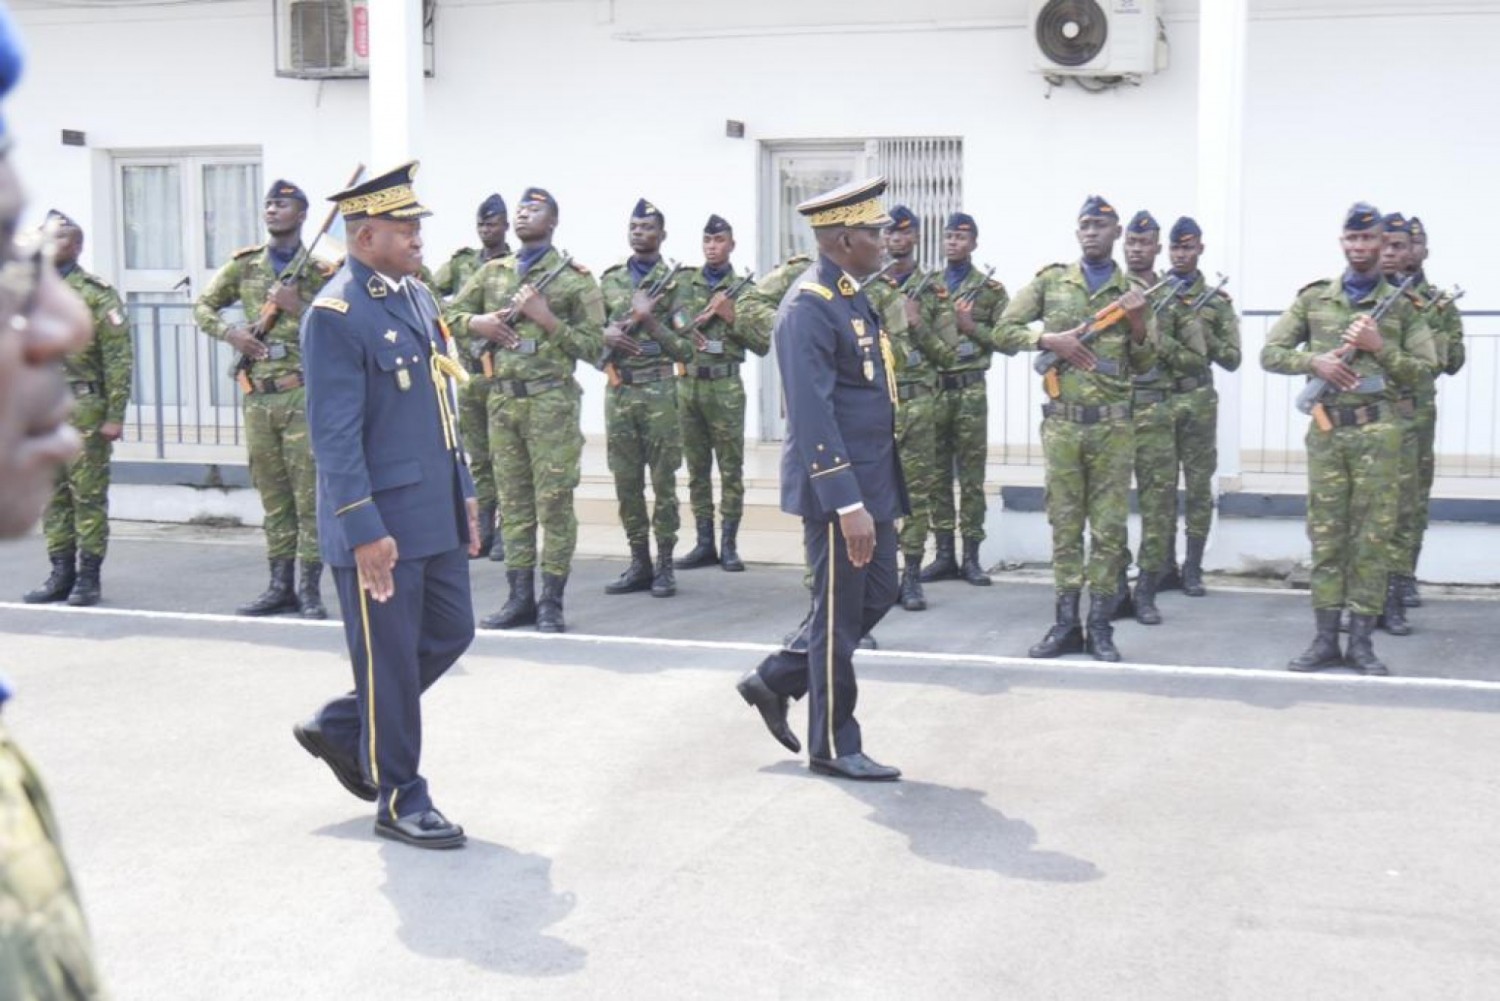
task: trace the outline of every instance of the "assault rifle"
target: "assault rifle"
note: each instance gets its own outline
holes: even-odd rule
[[[488,378],[494,375],[494,352],[499,345],[484,339],[471,342],[470,353],[480,361],[483,374]],[[556,266],[530,286],[536,294],[544,293],[548,286],[567,269],[572,260],[571,254],[565,251]],[[516,301],[520,292],[519,287],[508,303],[494,314],[505,325],[510,326],[517,320],[519,308]],[[530,337],[520,340],[513,350],[526,354],[536,354],[536,341]]]
[[[893,259],[878,271],[861,281],[858,286],[861,290],[865,289],[884,276],[896,265]]]
[[[653,300],[662,295],[670,281],[674,278],[679,267],[678,262],[674,260],[668,260],[662,274],[645,288],[646,295]],[[623,384],[615,362],[617,352],[606,347],[602,367],[608,377],[608,383],[612,389]],[[609,320],[609,325],[619,326],[625,335],[630,336],[638,329],[639,324],[631,318],[631,307],[628,302],[625,307],[614,317]],[[644,350],[640,353],[654,355],[660,353],[660,345],[652,342],[655,350],[649,352]]]
[[[299,283],[312,259],[312,253],[321,239],[331,228],[338,215],[338,208],[336,204],[331,208],[313,239],[283,271],[277,280],[280,285],[294,287]],[[283,312],[268,295],[249,331],[258,343],[263,343]],[[249,376],[256,359],[242,353],[229,373],[247,396],[253,391]],[[344,187],[348,188],[357,184],[365,169],[362,163],[357,166]]]
[[[1334,427],[1327,414],[1324,401],[1339,391],[1333,385],[1323,378],[1315,376],[1310,378],[1296,400],[1296,407],[1301,413],[1311,415],[1321,430],[1328,431]],[[1402,282],[1378,303],[1370,314],[1370,318],[1378,323],[1415,281],[1415,274],[1407,276]],[[1362,378],[1353,391],[1368,393],[1381,392],[1385,387],[1384,377],[1378,374]],[[1338,361],[1347,362],[1359,352],[1352,344],[1346,344],[1334,351]]]
[[[1080,343],[1085,345],[1091,342],[1104,330],[1125,317],[1125,310],[1117,300],[1095,312],[1078,337]],[[1066,363],[1055,351],[1040,351],[1034,362],[1034,370],[1044,378],[1044,387],[1050,399],[1055,399],[1060,395],[1059,368]],[[1168,284],[1172,280],[1166,277],[1142,293],[1148,297]]]
[[[986,287],[995,270],[995,266],[987,266],[985,274],[982,281],[954,298],[954,306],[967,303],[971,304],[976,301],[978,296]]]
[[[703,336],[702,329],[716,314],[710,313],[705,309],[684,332],[684,336],[691,336],[697,349],[706,353],[722,353],[722,342],[717,352],[711,349],[712,342]],[[749,286],[754,276],[753,271],[748,271],[724,293],[726,298],[731,301],[736,301],[741,293]]]

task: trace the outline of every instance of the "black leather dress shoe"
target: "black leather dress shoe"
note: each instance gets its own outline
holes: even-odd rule
[[[809,768],[816,773],[860,781],[895,781],[902,775],[898,768],[879,764],[861,752],[829,759],[823,758],[811,758]]]
[[[294,725],[293,730],[295,739],[309,754],[324,761],[342,786],[352,794],[364,801],[373,802],[378,799],[378,788],[364,776],[359,763],[340,752],[326,736],[314,720]]]
[[[800,753],[801,743],[788,725],[787,718],[789,699],[773,692],[755,670],[751,670],[738,683],[737,690],[748,704],[757,709],[771,735],[792,753]]]
[[[447,820],[436,808],[423,812],[410,814],[393,820],[383,815],[376,819],[374,829],[375,835],[425,849],[448,849],[461,847],[466,843],[466,837],[461,827]]]

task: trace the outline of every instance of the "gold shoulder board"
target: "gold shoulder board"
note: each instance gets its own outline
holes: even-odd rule
[[[811,291],[822,297],[828,301],[832,301],[834,297],[833,291],[821,284],[814,282],[804,282],[798,287],[802,291]]]
[[[341,314],[347,313],[349,309],[349,303],[341,299],[330,297],[321,297],[314,300],[312,304],[314,308],[321,308],[333,310]]]

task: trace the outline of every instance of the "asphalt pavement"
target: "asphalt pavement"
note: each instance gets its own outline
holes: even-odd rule
[[[1500,780],[1493,765],[1500,686],[1494,602],[1483,595],[1430,596],[1409,638],[1377,638],[1397,677],[1292,676],[1279,668],[1308,641],[1307,594],[1217,581],[1209,598],[1164,597],[1162,627],[1122,624],[1116,636],[1129,664],[1023,658],[1050,618],[1051,588],[1036,574],[1003,574],[992,588],[935,584],[928,613],[892,612],[876,631],[882,649],[859,655],[861,721],[869,754],[906,770],[902,783],[868,786],[812,776],[767,735],[732,685],[801,616],[806,600],[794,567],[681,572],[676,599],[603,595],[620,561],[584,561],[568,588],[569,635],[486,634],[425,699],[424,769],[437,802],[472,838],[462,851],[428,854],[373,838],[370,813],[291,740],[290,725],[350,682],[338,624],[241,620],[226,614],[265,585],[257,533],[121,526],[105,569],[106,605],[88,611],[0,604],[0,667],[17,691],[4,717],[49,781],[113,996],[120,999],[585,997],[1490,998],[1500,977]],[[36,537],[0,546],[0,578],[17,597],[46,570]],[[502,600],[503,566],[473,563],[479,614]]]

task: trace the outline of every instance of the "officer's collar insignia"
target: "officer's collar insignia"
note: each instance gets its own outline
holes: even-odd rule
[[[367,291],[372,298],[379,299],[383,298],[387,295],[389,290],[387,285],[381,277],[377,275],[372,275],[367,284]]]
[[[395,343],[398,339],[398,333],[394,330],[388,330],[384,335],[384,337],[388,342]]]
[[[837,286],[840,293],[846,297],[853,297],[858,289],[853,281],[846,275],[841,275],[838,281]]]

